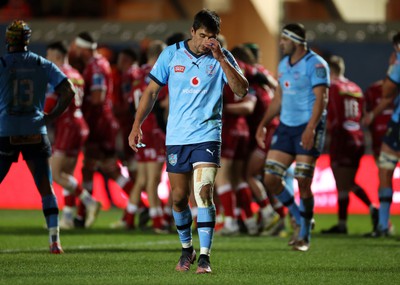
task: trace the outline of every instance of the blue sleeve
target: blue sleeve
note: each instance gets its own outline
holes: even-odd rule
[[[389,67],[387,74],[388,78],[395,83],[395,84],[400,85],[400,61],[397,60],[396,62]]]
[[[328,87],[330,86],[329,68],[326,62],[321,58],[315,56],[309,60],[308,65],[308,71],[310,75],[312,88],[316,87],[317,86],[324,85]]]
[[[55,89],[63,80],[67,79],[66,75],[54,64],[50,62],[49,71],[49,84]]]
[[[170,75],[169,65],[170,61],[171,61],[176,49],[176,45],[172,45],[163,50],[163,51],[158,58],[151,71],[149,76],[152,79],[158,84],[162,86],[166,85],[168,83],[169,73]]]

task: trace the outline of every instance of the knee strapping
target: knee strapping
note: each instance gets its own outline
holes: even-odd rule
[[[380,154],[378,161],[378,167],[381,168],[390,170],[394,170],[396,167],[398,160],[399,160],[397,156],[395,155],[389,154],[383,151]]]
[[[297,163],[296,161],[295,172],[295,177],[298,178],[313,178],[313,175],[315,166],[314,164],[304,163]]]
[[[285,175],[286,175],[286,171],[287,167],[285,165],[278,162],[274,160],[267,160],[265,163],[264,172],[266,172],[266,173],[280,177],[282,180]]]
[[[217,168],[211,167],[205,167],[203,168],[199,168],[195,169],[193,173],[194,189],[194,193],[195,197],[198,207],[208,207],[213,205],[213,196],[212,192],[214,185],[215,177],[217,172]],[[209,193],[201,193],[201,192],[205,186],[209,186]]]

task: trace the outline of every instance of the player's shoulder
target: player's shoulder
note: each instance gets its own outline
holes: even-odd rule
[[[33,52],[29,51],[28,50],[26,57],[29,61],[34,62],[38,65],[41,66],[53,66],[54,64],[52,62],[45,58]]]
[[[166,47],[166,48],[161,52],[165,54],[172,55],[176,53],[176,52],[180,52],[184,50],[186,47],[186,41],[181,41],[176,43],[175,43]]]
[[[313,51],[311,50],[310,49],[307,55],[306,53],[305,60],[306,62],[311,65],[320,64],[324,66],[324,67],[328,67],[328,64],[324,58]]]
[[[75,68],[68,64],[64,64],[61,69],[62,72],[69,78],[77,79],[79,80],[83,78],[80,72]]]

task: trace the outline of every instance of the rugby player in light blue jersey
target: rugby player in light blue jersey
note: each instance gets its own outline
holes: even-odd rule
[[[220,31],[220,17],[214,12],[204,9],[196,13],[191,30],[191,39],[169,46],[161,53],[150,74],[151,80],[140,101],[129,139],[130,146],[136,151],[142,139],[141,124],[151,110],[162,86],[168,84],[169,94],[169,112],[166,137],[167,153],[167,169],[172,190],[173,212],[174,219],[182,246],[182,254],[176,267],[176,271],[188,271],[196,258],[196,253],[193,248],[191,227],[192,217],[188,202],[191,188],[193,188],[198,208],[197,226],[200,243],[200,254],[196,273],[211,273],[210,262],[209,258],[215,225],[215,206],[212,198],[215,178],[220,161],[222,98],[223,87],[227,83],[236,95],[242,97],[247,94],[248,84],[232,55],[226,50],[222,48],[216,38]]]
[[[278,67],[278,75],[279,85],[271,104],[259,125],[256,136],[259,146],[264,147],[263,139],[266,131],[265,126],[276,116],[280,114],[280,123],[273,136],[270,149],[267,156],[265,167],[265,184],[289,210],[296,222],[294,234],[288,243],[296,250],[303,251],[309,251],[313,216],[314,200],[311,185],[316,161],[321,153],[324,144],[326,113],[326,108],[328,100],[328,89],[330,82],[328,65],[322,58],[308,48],[305,37],[305,30],[302,24],[288,24],[283,28],[280,41],[280,47],[284,55]],[[295,170],[295,177],[298,181],[300,194],[300,207],[294,202],[294,197],[287,188],[282,178],[293,161],[296,161]]]
[[[31,29],[24,21],[18,20],[11,23],[6,29],[6,41],[8,53],[0,58],[0,184],[7,174],[13,162],[17,162],[20,152],[26,162],[41,196],[43,211],[49,232],[50,252],[54,254],[63,253],[59,237],[58,214],[59,209],[52,185],[52,178],[49,160],[51,153],[51,146],[47,134],[46,123],[63,113],[75,94],[75,90],[70,82],[57,66],[46,59],[34,53],[30,52],[27,48],[31,34]],[[55,88],[55,92],[59,95],[58,103],[49,114],[44,114],[43,110],[46,91],[48,84]]]
[[[366,116],[364,121],[365,125],[369,125],[373,120],[376,117],[392,104],[394,103],[394,110],[388,125],[388,130],[383,138],[378,162],[379,176],[379,199],[380,203],[379,214],[379,221],[377,230],[371,234],[372,237],[387,236],[390,234],[389,229],[390,207],[392,202],[393,190],[392,180],[395,169],[400,157],[400,101],[399,97],[400,91],[400,31],[392,38],[393,46],[396,54],[395,58],[389,67],[386,78],[382,86],[382,98],[379,104]]]

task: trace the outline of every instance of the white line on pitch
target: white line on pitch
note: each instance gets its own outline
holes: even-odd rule
[[[104,248],[102,249],[112,248],[135,247],[145,246],[171,244],[180,243],[176,241],[172,241],[164,240],[165,241],[147,242],[142,242],[138,243],[134,242],[130,243],[106,244],[85,245],[73,246],[66,246],[67,250],[86,249]],[[5,253],[17,253],[29,251],[39,251],[43,250],[43,247],[34,247],[36,248],[32,248],[8,249],[0,250],[0,254]]]

